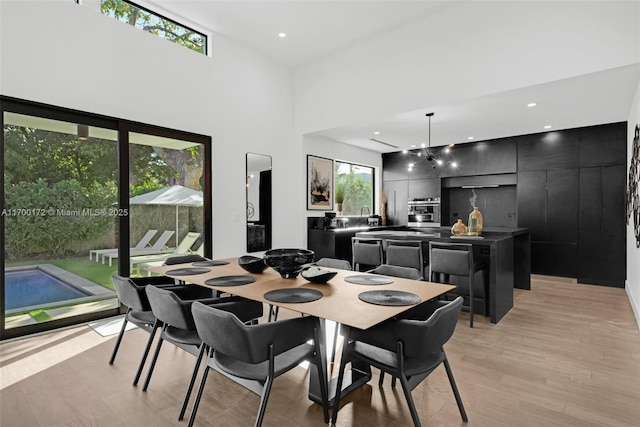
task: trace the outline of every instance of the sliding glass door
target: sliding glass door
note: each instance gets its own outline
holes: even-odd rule
[[[1,119],[3,131],[0,163],[3,170],[0,186],[3,202],[0,219],[3,273],[0,284],[0,339],[12,337],[115,315],[122,311],[112,283],[111,275],[146,275],[145,266],[161,263],[171,254],[199,253],[211,257],[211,251],[207,244],[211,237],[210,138],[203,136],[2,97]]]

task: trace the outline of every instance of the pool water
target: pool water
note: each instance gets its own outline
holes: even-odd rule
[[[91,294],[82,291],[38,269],[29,269],[31,270],[11,271],[5,271],[5,310],[8,310],[64,301],[87,296]]]

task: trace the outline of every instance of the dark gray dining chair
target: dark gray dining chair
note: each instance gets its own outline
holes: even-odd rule
[[[178,255],[172,256],[166,259],[163,263],[163,265],[174,265],[204,261],[208,261],[209,259],[202,256],[198,254],[189,254],[185,255]],[[175,279],[176,284],[185,284],[185,280]],[[213,293],[214,296],[218,295],[218,293]]]
[[[429,244],[429,280],[433,282],[453,284],[457,286],[455,292],[459,295],[463,296],[468,302],[465,306],[468,310],[470,314],[470,327],[473,327],[474,319],[474,304],[476,297],[476,290],[482,290],[482,297],[486,298],[485,286],[486,286],[485,280],[486,268],[483,263],[476,263],[474,259],[473,246],[467,243],[457,243],[437,242],[431,241]],[[478,279],[480,283],[476,283],[476,275]]]
[[[329,422],[326,371],[323,367],[322,356],[320,351],[319,320],[313,316],[300,317],[256,325],[246,325],[232,312],[228,311],[226,307],[210,306],[196,302],[192,306],[193,317],[199,334],[203,342],[209,348],[207,364],[201,380],[189,422],[189,427],[193,425],[210,369],[213,365],[232,377],[254,381],[262,389],[261,401],[255,425],[260,427],[263,421],[273,380],[289,371],[305,360],[315,364],[320,386],[324,420],[325,424]]]
[[[325,257],[320,259],[314,263],[316,266],[346,270],[351,270],[352,268],[350,262],[345,260],[333,258],[329,258]]]
[[[384,263],[383,241],[379,238],[372,238],[352,237],[352,266],[355,271],[361,271],[361,266],[364,265],[369,269],[380,265]]]
[[[463,421],[467,422],[468,418],[455,382],[451,368],[443,346],[453,335],[462,305],[462,298],[458,297],[453,301],[429,301],[421,304],[431,309],[432,313],[426,320],[393,319],[365,330],[348,327],[345,339],[348,344],[344,345],[336,389],[341,390],[346,364],[355,361],[360,361],[375,367],[400,379],[404,394],[415,426],[421,426],[420,421],[411,392],[420,383],[442,363],[444,366]],[[337,393],[334,402],[332,424],[336,424],[340,403],[340,394]]]
[[[150,334],[132,385],[137,385],[157,330],[162,325],[157,320],[152,311],[145,290],[147,285],[152,285],[166,287],[173,287],[177,286],[173,279],[162,276],[160,277],[148,277],[132,278],[113,274],[112,279],[119,301],[128,308],[127,310],[109,362],[110,365],[114,363],[128,323],[132,323]]]
[[[402,278],[417,280],[423,280],[422,272],[414,268],[385,264],[383,264],[373,269],[368,271],[369,273]]]
[[[147,391],[161,348],[165,340],[193,354],[197,354],[197,358],[178,418],[179,420],[183,419],[205,349],[196,329],[191,310],[191,306],[196,300],[203,304],[231,306],[235,312],[243,322],[251,321],[262,316],[263,312],[263,307],[262,303],[238,297],[228,297],[222,298],[212,297],[212,290],[207,288],[195,285],[187,285],[179,288],[167,290],[152,286],[148,286],[146,290],[151,308],[157,319],[163,323],[163,328],[144,384],[143,391]]]

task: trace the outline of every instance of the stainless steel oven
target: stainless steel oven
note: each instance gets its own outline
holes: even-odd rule
[[[426,198],[416,198],[408,201],[408,226],[413,227],[440,227],[440,199],[436,197],[428,197]]]

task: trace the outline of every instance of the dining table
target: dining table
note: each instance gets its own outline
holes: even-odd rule
[[[325,283],[312,283],[301,275],[294,278],[284,278],[270,267],[260,274],[249,273],[240,266],[236,257],[202,263],[194,263],[147,267],[148,271],[225,293],[242,297],[318,318],[321,337],[326,337],[326,319],[350,327],[364,330],[397,316],[409,309],[453,290],[455,286],[424,281],[377,275],[369,273],[321,267],[337,274]],[[341,396],[371,380],[371,368],[366,365],[352,365],[351,370],[345,373]],[[316,403],[322,403],[319,385],[314,371],[310,376],[309,398]],[[318,368],[327,371],[326,341],[318,343],[324,364]],[[336,377],[328,381],[330,405],[336,393]],[[316,296],[312,298],[301,298],[304,302],[285,297],[287,293]],[[283,292],[285,298],[273,298]],[[410,297],[405,300],[398,300],[397,296]],[[315,365],[310,365],[310,369],[316,369]]]

